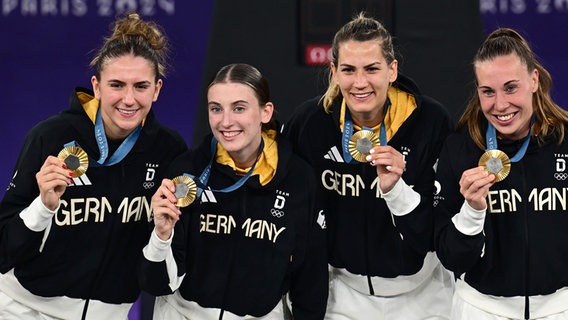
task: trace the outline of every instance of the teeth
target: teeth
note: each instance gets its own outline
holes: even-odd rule
[[[239,132],[223,132],[223,135],[227,137],[233,137],[239,134]]]
[[[509,114],[507,115],[497,116],[497,119],[501,121],[506,121],[511,119],[514,115],[515,114]]]
[[[357,98],[363,98],[367,97],[372,93],[365,93],[361,94],[352,94]]]
[[[135,110],[129,110],[119,109],[120,112],[126,114],[133,114],[137,111]]]

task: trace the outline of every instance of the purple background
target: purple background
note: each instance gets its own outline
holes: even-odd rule
[[[0,96],[2,100],[0,110],[0,197],[2,197],[12,175],[15,162],[26,133],[36,123],[68,107],[68,98],[76,86],[90,87],[91,72],[88,65],[93,56],[93,50],[99,47],[102,42],[102,37],[109,34],[108,25],[118,14],[133,10],[140,12],[144,18],[154,20],[163,26],[172,43],[171,66],[160,96],[153,108],[161,122],[179,131],[190,145],[195,133],[193,129],[202,92],[203,73],[207,58],[232,54],[225,52],[207,52],[210,32],[216,22],[212,20],[214,7],[224,1],[161,0],[51,0],[55,7],[41,7],[50,1],[30,0],[0,0],[0,38],[2,42],[0,49]],[[568,43],[566,33],[568,25],[568,1],[540,0],[480,0],[480,9],[485,25],[484,35],[498,27],[511,27],[516,29],[528,39],[544,66],[551,72],[554,81],[553,96],[562,107],[568,107],[568,64],[564,61],[568,55]],[[247,11],[248,16],[236,15],[234,23],[242,19],[256,19],[264,13],[258,6],[250,5]],[[131,319],[139,319],[140,315],[137,308]],[[242,6],[248,6],[247,1],[242,1]],[[264,43],[258,43],[260,50]]]

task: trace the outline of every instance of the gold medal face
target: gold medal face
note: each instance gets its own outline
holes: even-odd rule
[[[485,167],[488,172],[495,175],[495,182],[503,181],[508,175],[510,171],[511,167],[511,163],[509,157],[503,152],[499,150],[494,149],[486,152],[481,156],[479,160],[478,165]]]
[[[176,177],[172,179],[176,189],[174,194],[178,200],[175,206],[181,207],[185,207],[193,203],[196,197],[197,191],[197,186],[194,180],[188,176],[182,175]]]
[[[76,146],[68,146],[61,150],[58,155],[58,158],[64,162],[67,168],[73,172],[73,177],[78,177],[84,174],[87,170],[89,163],[88,156],[84,150],[80,147]]]
[[[371,131],[367,130],[360,130],[352,135],[349,142],[349,151],[352,157],[356,160],[360,162],[366,162],[365,158],[373,147],[380,145],[380,141],[378,136]]]

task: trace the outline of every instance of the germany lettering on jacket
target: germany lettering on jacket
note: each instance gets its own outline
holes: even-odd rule
[[[568,188],[533,188],[529,194],[528,199],[529,204],[532,204],[534,211],[547,211],[566,210],[568,201]],[[514,189],[509,190],[493,190],[488,193],[488,213],[512,213],[517,212],[519,204],[523,202],[522,196]]]
[[[75,198],[67,200],[60,200],[61,207],[55,216],[55,223],[60,226],[69,226],[89,222],[102,223],[108,214],[116,213],[122,216],[122,223],[126,223],[130,222],[139,221],[144,218],[148,221],[151,221],[151,206],[146,197],[142,196],[131,198],[125,197],[115,211],[108,199],[106,197],[98,198],[91,197],[87,198]]]
[[[278,237],[287,227],[283,227],[279,228],[273,223],[263,220],[253,220],[248,217],[243,223],[240,229],[244,231],[244,235],[247,237],[261,239],[266,239],[275,243]],[[200,232],[204,233],[223,234],[231,234],[236,228],[236,222],[232,216],[219,215],[213,214],[200,214]]]

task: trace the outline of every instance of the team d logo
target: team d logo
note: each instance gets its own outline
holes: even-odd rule
[[[285,213],[284,210],[286,199],[289,195],[287,192],[279,191],[281,190],[276,190],[276,198],[273,207],[270,211],[273,216],[279,218],[283,217]]]
[[[566,171],[566,159],[562,158],[557,158],[556,161],[556,171],[554,174],[554,178],[560,181],[564,181],[568,178],[568,174]]]

